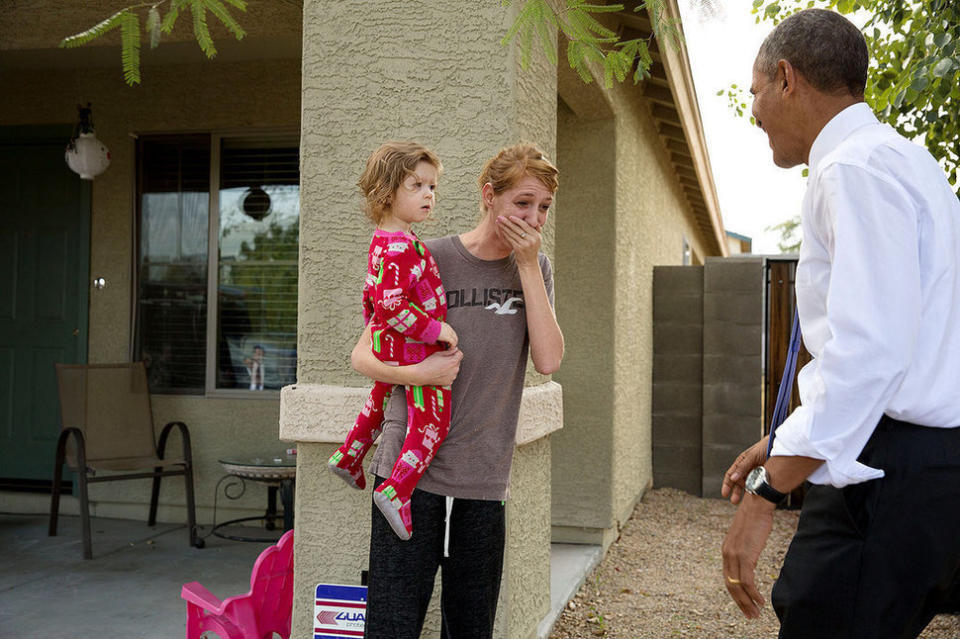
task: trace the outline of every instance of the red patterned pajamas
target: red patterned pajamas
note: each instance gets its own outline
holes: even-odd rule
[[[427,249],[413,234],[376,230],[370,246],[367,277],[363,293],[364,320],[370,325],[374,356],[387,364],[406,365],[418,363],[445,346],[437,341],[446,312],[446,300],[436,263]],[[390,477],[377,488],[373,499],[402,540],[412,535],[409,502],[414,488],[449,430],[451,400],[450,387],[414,386],[407,388],[408,430],[399,456]],[[362,490],[365,486],[362,464],[364,456],[381,432],[384,408],[394,386],[377,381],[344,444],[335,452],[328,463],[333,471],[354,487]]]

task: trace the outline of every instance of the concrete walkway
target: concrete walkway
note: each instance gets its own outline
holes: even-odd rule
[[[189,548],[185,526],[162,524],[150,529],[144,522],[93,518],[93,560],[82,560],[79,517],[61,515],[57,537],[48,537],[46,516],[0,514],[0,636],[21,639],[48,639],[55,636],[86,637],[115,636],[130,639],[181,638],[184,634],[185,603],[179,598],[182,584],[198,580],[220,598],[248,591],[250,571],[257,556],[268,544],[235,542],[208,536],[205,549]],[[540,637],[545,637],[565,604],[600,559],[599,547],[562,545],[552,547],[552,611],[540,626]]]

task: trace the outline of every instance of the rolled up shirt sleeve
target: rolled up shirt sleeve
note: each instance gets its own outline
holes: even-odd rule
[[[826,297],[805,303],[798,274],[798,300],[802,326],[805,312],[820,315],[825,310],[827,330],[821,343],[807,346],[815,358],[801,370],[798,381],[802,405],[791,414],[777,430],[771,455],[813,457],[826,462],[808,478],[813,482],[841,487],[884,476],[882,471],[856,461],[911,364],[920,325],[922,296],[917,211],[908,193],[888,177],[867,165],[833,164],[822,169],[813,208],[818,216],[819,243],[831,254]]]

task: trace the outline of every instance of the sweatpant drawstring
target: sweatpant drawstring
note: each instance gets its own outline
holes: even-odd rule
[[[446,508],[445,530],[444,541],[444,550],[443,557],[449,557],[450,524],[450,518],[452,510],[454,498],[450,496],[445,496]]]

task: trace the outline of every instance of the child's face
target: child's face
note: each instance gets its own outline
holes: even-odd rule
[[[524,176],[512,187],[498,194],[493,194],[492,187],[489,192],[488,208],[495,217],[500,216],[508,217],[513,216],[521,218],[530,226],[540,231],[545,224],[554,195],[538,178],[530,176]]]
[[[435,205],[435,190],[437,185],[438,173],[436,167],[426,161],[420,161],[414,169],[414,174],[408,176],[396,191],[392,199],[390,209],[390,215],[399,221],[407,225],[426,220]]]

